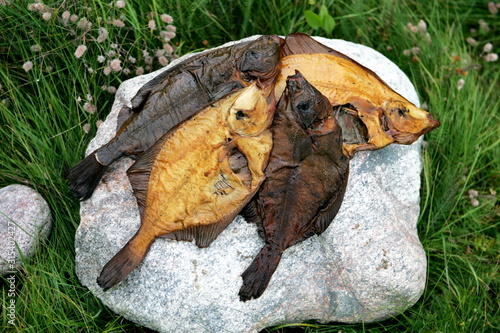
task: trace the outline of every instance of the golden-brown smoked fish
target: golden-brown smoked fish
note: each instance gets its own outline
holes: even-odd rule
[[[391,143],[410,144],[417,140],[419,136],[439,126],[439,122],[434,119],[429,113],[417,107],[392,89],[374,72],[341,53],[326,47],[305,34],[297,33],[286,37],[285,44],[282,50],[281,73],[276,84],[276,96],[280,96],[285,87],[287,77],[298,69],[309,82],[325,95],[336,109],[335,117],[339,120],[343,130],[346,141],[343,146],[344,153],[351,158],[356,151],[380,149]],[[345,118],[340,121],[339,116]],[[356,119],[347,119],[349,116]]]
[[[339,210],[344,195],[348,177],[349,160],[342,152],[342,131],[337,122],[332,116],[330,101],[306,81],[301,74],[297,73],[287,79],[286,89],[278,104],[275,119],[272,126],[274,144],[266,171],[266,178],[259,190],[243,212],[243,216],[249,221],[257,224],[260,236],[265,240],[265,245],[251,264],[242,275],[243,283],[239,293],[240,299],[244,301],[260,297],[266,288],[279,263],[283,252],[288,248],[316,234],[321,234],[329,225]]]
[[[255,81],[260,85],[266,85],[275,80],[281,47],[283,40],[274,36],[264,36],[252,41],[240,43],[227,47],[215,49],[194,56],[168,69],[144,85],[131,102],[132,108],[124,107],[121,112],[128,113],[128,116],[120,116],[117,134],[106,144],[93,152],[73,167],[67,174],[68,186],[76,198],[85,200],[90,197],[109,165],[124,155],[139,155],[150,147],[174,126],[183,121],[205,106],[232,91],[236,91]]]
[[[274,116],[275,101],[271,85],[262,90],[255,83],[218,101],[202,110],[170,131],[149,150],[144,153],[128,171],[128,173],[141,214],[141,225],[138,231],[130,240],[104,267],[97,281],[104,291],[117,284],[133,270],[143,259],[155,239],[163,235],[174,234],[176,239],[196,239],[197,245],[201,247],[208,246],[234,218],[251,198],[264,179],[264,172],[272,145],[272,135],[269,127]],[[230,156],[235,154],[234,149],[242,154],[246,160],[248,174],[242,177],[231,168]]]

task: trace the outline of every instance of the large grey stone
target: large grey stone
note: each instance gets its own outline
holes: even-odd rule
[[[348,323],[377,321],[396,315],[417,301],[424,289],[426,272],[426,257],[417,235],[416,224],[419,213],[419,196],[421,163],[420,154],[420,141],[410,146],[390,146],[379,151],[358,153],[351,161],[351,173],[344,201],[339,213],[325,233],[310,238],[286,251],[267,289],[259,299],[243,303],[239,301],[238,292],[242,282],[240,275],[248,266],[263,245],[254,225],[248,224],[239,216],[209,248],[198,249],[194,243],[157,239],[142,264],[114,289],[104,292],[96,285],[96,279],[105,263],[129,240],[139,227],[139,215],[125,171],[134,162],[127,158],[120,159],[104,177],[91,199],[81,204],[81,223],[76,233],[77,274],[80,280],[112,310],[137,323],[162,332],[256,332],[267,326],[315,319],[321,322],[339,321]],[[350,56],[376,72],[393,88],[414,103],[418,103],[417,95],[411,83],[401,70],[381,54],[367,47],[340,40],[316,39]],[[124,103],[128,103],[139,87],[157,73],[125,81],[120,87],[111,113],[88,148],[88,153],[105,143],[115,134],[117,112]]]
[[[0,275],[16,271],[21,265],[23,261],[30,258],[34,255],[36,248],[40,241],[48,237],[52,225],[50,210],[48,205],[41,195],[31,188],[23,185],[11,185],[0,189]]]

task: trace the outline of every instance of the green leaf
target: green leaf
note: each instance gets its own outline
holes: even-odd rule
[[[324,5],[322,5],[320,9],[319,16],[324,23],[325,18],[329,16],[328,10],[326,6]]]
[[[324,18],[323,27],[323,28],[329,36],[330,35],[331,35],[333,30],[334,30],[336,24],[334,19],[332,16],[328,15],[328,16]]]
[[[304,15],[309,26],[313,28],[313,29],[317,29],[322,26],[322,19],[318,15],[313,12],[309,10],[304,11]]]

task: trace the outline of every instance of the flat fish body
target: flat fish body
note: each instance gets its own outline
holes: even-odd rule
[[[312,236],[321,234],[332,221],[339,209],[344,195],[348,177],[349,160],[342,152],[342,131],[337,122],[332,116],[330,103],[322,94],[306,81],[302,74],[298,73],[287,78],[286,89],[278,104],[275,119],[272,126],[274,143],[266,173],[266,178],[259,190],[243,212],[243,216],[248,220],[257,224],[260,236],[264,239],[265,245],[251,264],[242,275],[243,281],[239,294],[242,301],[260,297],[267,287],[284,251],[288,248]]]
[[[272,135],[269,129],[274,113],[274,99],[269,89],[263,90],[253,84],[208,106],[184,122],[175,127],[139,158],[128,172],[141,214],[141,226],[137,233],[125,246],[122,250],[105,265],[98,280],[99,285],[106,290],[119,282],[135,268],[146,254],[153,241],[158,237],[168,235],[176,239],[196,239],[197,245],[201,247],[208,246],[227,226],[252,197],[264,179],[264,172],[272,146]],[[234,153],[235,149],[245,157],[248,171],[244,178],[231,169],[230,158]]]
[[[278,70],[279,50],[284,41],[276,36],[263,36],[256,40],[210,51],[193,57],[167,70],[143,86],[132,100],[132,108],[124,107],[117,133],[112,140],[92,153],[72,168],[67,175],[68,185],[76,197],[84,200],[89,198],[109,165],[124,155],[140,155],[150,147],[172,128],[205,106],[231,92],[239,90],[255,81],[265,85],[274,80]]]
[[[279,95],[284,89],[287,77],[293,74],[295,70],[299,70],[309,82],[328,98],[334,107],[341,107],[336,109],[335,117],[339,120],[340,115],[345,118],[340,123],[348,141],[344,143],[343,151],[346,155],[351,156],[357,151],[380,149],[391,143],[410,144],[423,134],[439,126],[438,122],[427,112],[418,108],[388,86],[377,74],[348,57],[317,42],[309,36],[297,33],[287,36],[282,53],[282,59],[280,64],[281,72],[276,84],[276,94]],[[361,121],[345,119],[353,116]]]

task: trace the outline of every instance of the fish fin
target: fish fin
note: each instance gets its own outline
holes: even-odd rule
[[[262,239],[265,239],[265,233],[263,227],[263,222],[259,214],[258,213],[256,202],[255,200],[252,200],[244,207],[240,213],[248,223],[251,223],[256,224],[257,228],[258,234]]]
[[[262,222],[258,214],[257,208],[256,205],[255,200],[251,200],[242,210],[240,213],[245,219],[248,223],[250,223],[261,224]]]
[[[180,230],[160,236],[160,237],[180,241],[192,241],[194,238],[196,245],[200,248],[205,248],[209,246],[228,226],[234,219],[235,215],[231,214],[226,217],[220,220],[219,222],[206,225],[193,226]]]
[[[283,57],[296,54],[314,54],[321,53],[330,54],[347,60],[353,62],[357,63],[353,59],[346,55],[322,44],[314,39],[310,36],[306,34],[302,33],[292,33],[285,38],[285,43],[283,47],[281,52],[281,56]]]
[[[244,272],[242,275],[243,280],[243,284],[239,292],[240,301],[247,301],[253,298],[255,299],[260,297],[266,289],[281,259],[282,253],[281,251],[274,249],[268,244],[266,244],[255,258],[249,267]]]
[[[302,140],[298,143],[296,147],[293,148],[293,152],[294,156],[293,155],[294,160],[299,162],[303,160],[307,157],[311,155],[313,150],[312,148],[313,146],[313,142],[310,137],[306,137],[306,138]]]
[[[91,197],[100,180],[106,171],[108,166],[99,163],[96,157],[96,151],[86,157],[70,169],[66,176],[68,183],[68,188],[72,191],[74,196],[82,201],[86,200]]]
[[[338,53],[338,52],[318,42],[308,35],[301,33],[294,33],[289,35],[285,39],[285,43],[282,49],[282,57],[295,54],[305,54],[326,53],[330,53],[334,54]]]
[[[123,131],[122,127],[127,121],[131,116],[133,113],[131,108],[127,106],[123,106],[120,110],[117,117],[117,133]]]
[[[97,280],[97,284],[106,291],[120,282],[134,270],[144,258],[154,240],[153,238],[148,245],[139,253],[135,253],[131,248],[133,243],[136,238],[137,234],[104,266]]]
[[[146,203],[146,198],[149,180],[152,167],[158,153],[161,149],[164,141],[167,135],[164,135],[161,139],[156,142],[153,146],[143,153],[127,171],[127,175],[133,190],[134,195],[136,198],[142,221],[143,214]]]
[[[327,206],[318,213],[314,221],[314,232],[318,235],[322,233],[326,230],[333,220],[337,214],[341,206],[344,196],[346,190],[348,175],[348,168],[343,176],[343,180]]]
[[[138,113],[143,109],[144,105],[148,99],[151,94],[152,90],[172,73],[172,72],[178,68],[178,66],[175,66],[159,74],[149,81],[144,84],[137,92],[135,96],[131,100],[131,111]]]

